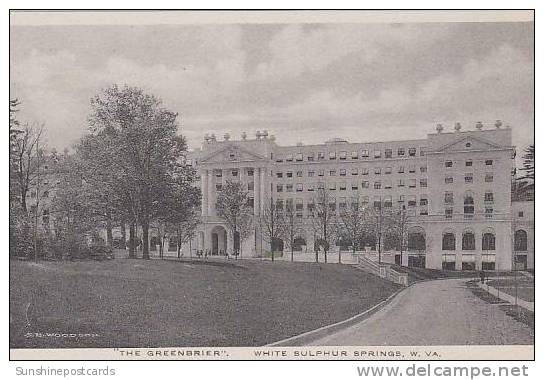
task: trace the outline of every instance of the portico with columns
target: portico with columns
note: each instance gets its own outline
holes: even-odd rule
[[[271,162],[266,156],[256,153],[254,149],[260,147],[253,145],[251,150],[243,146],[244,141],[230,143],[227,139],[220,144],[209,143],[207,147],[209,151],[208,155],[204,155],[198,165],[202,195],[201,211],[202,215],[202,223],[198,234],[201,238],[200,249],[213,255],[225,255],[225,250],[231,255],[239,249],[243,256],[260,256],[267,247],[267,243],[263,241],[260,231],[256,226],[253,227],[254,233],[242,241],[231,233],[228,226],[216,212],[216,205],[217,197],[227,180],[241,181],[248,192],[253,204],[253,214],[256,222],[263,211],[264,203],[270,193],[269,167]],[[263,138],[262,145],[266,153],[266,143]]]

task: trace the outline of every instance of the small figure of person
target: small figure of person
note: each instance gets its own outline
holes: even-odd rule
[[[480,272],[480,278],[482,285],[485,281],[485,273],[483,269]]]

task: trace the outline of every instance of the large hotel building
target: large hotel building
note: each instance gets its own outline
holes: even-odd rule
[[[426,139],[379,142],[355,142],[336,137],[318,145],[279,146],[265,130],[250,138],[245,133],[237,140],[227,134],[220,140],[213,135],[206,135],[202,148],[189,153],[188,162],[198,170],[202,193],[202,222],[191,245],[193,250],[203,250],[215,254],[233,251],[235,243],[225,224],[216,213],[215,204],[218,193],[229,179],[243,182],[250,195],[255,215],[262,213],[264,205],[272,199],[277,206],[291,201],[303,225],[308,216],[308,209],[320,188],[327,189],[336,210],[358,203],[361,207],[372,207],[377,203],[387,207],[404,207],[409,218],[408,249],[398,260],[404,265],[423,266],[428,268],[458,270],[467,269],[510,270],[516,262],[517,267],[534,268],[534,225],[533,202],[512,202],[511,192],[515,152],[511,139],[511,129],[499,122],[486,127],[477,122],[473,130],[463,130],[458,122],[450,132],[438,125],[435,133],[428,134]],[[241,243],[243,252],[249,255],[258,255],[269,248],[257,231]],[[314,251],[313,233],[307,227],[298,238],[306,251]]]

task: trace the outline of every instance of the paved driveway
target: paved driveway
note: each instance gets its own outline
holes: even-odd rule
[[[365,321],[308,344],[324,346],[329,345],[473,345],[534,344],[534,330],[508,316],[496,305],[487,303],[474,295],[466,286],[466,279],[452,279],[425,282],[416,284],[406,290],[391,303]]]

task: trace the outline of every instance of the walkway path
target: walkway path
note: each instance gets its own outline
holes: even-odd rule
[[[328,336],[306,344],[323,346],[332,345],[475,345],[534,344],[534,330],[510,317],[496,304],[490,304],[475,296],[466,285],[466,279],[450,279],[418,283],[410,287],[396,298],[388,305],[364,321]]]

